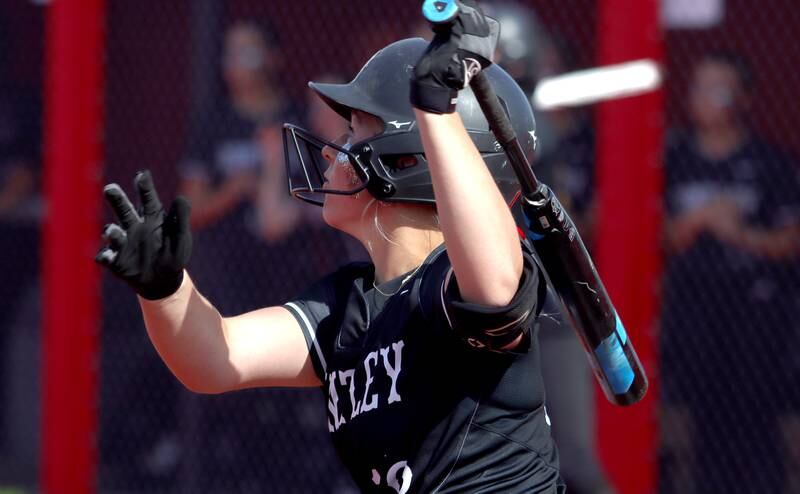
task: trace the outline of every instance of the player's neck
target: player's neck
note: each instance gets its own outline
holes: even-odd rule
[[[268,85],[253,85],[255,86],[245,88],[233,95],[233,102],[238,111],[254,119],[259,119],[272,114],[276,113],[279,106],[279,100],[276,93],[270,89]]]
[[[722,126],[703,130],[698,132],[696,136],[699,149],[704,156],[714,160],[725,159],[737,151],[747,139],[747,133],[745,129],[737,125],[732,125],[728,126]]]
[[[373,214],[367,215],[362,225],[363,234],[361,240],[368,252],[375,267],[375,282],[380,283],[393,279],[418,267],[433,250],[443,242],[443,235],[436,225],[436,219],[425,209],[406,205],[384,206],[376,205]]]
[[[432,250],[441,243],[432,235],[429,240],[428,235],[424,238],[410,238],[403,236],[397,240],[393,240],[396,244],[384,241],[372,243],[371,259],[375,267],[375,281],[379,284],[391,280],[415,269],[425,260]]]

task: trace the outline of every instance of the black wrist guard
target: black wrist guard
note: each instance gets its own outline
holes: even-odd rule
[[[410,101],[413,106],[427,112],[439,114],[451,113],[455,112],[458,93],[458,91],[450,88],[428,84],[420,80],[412,79],[410,90]]]
[[[129,282],[132,288],[143,298],[150,300],[158,300],[169,296],[175,293],[180,287],[183,281],[184,275],[183,269],[174,275],[166,275],[162,274],[158,279],[147,285],[137,285]]]

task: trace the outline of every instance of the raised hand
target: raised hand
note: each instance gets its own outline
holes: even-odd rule
[[[134,182],[140,198],[141,208],[138,212],[120,186],[114,183],[104,187],[104,195],[119,221],[105,226],[102,237],[106,244],[95,257],[95,261],[109,269],[113,274],[126,282],[143,298],[154,300],[169,296],[179,288],[183,279],[183,271],[191,255],[192,239],[189,224],[190,203],[184,197],[178,197],[172,202],[168,214],[164,211],[149,171],[142,171],[135,176]]]
[[[415,67],[411,82],[410,100],[413,106],[432,113],[454,113],[458,91],[469,85],[470,79],[492,63],[494,53],[499,37],[499,24],[495,19],[485,16],[476,3],[470,0],[457,0],[458,14],[449,22],[432,25],[435,36]]]

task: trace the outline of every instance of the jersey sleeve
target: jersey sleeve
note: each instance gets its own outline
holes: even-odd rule
[[[299,323],[308,347],[313,366],[318,377],[324,382],[328,367],[327,362],[332,351],[337,330],[343,319],[346,308],[349,292],[358,270],[362,268],[361,264],[353,264],[344,267],[318,281],[297,297],[283,305],[295,318]]]
[[[420,304],[427,318],[436,324],[454,332],[469,345],[478,348],[485,348],[496,351],[512,342],[521,334],[525,335],[526,342],[517,349],[527,348],[530,343],[530,331],[543,304],[546,294],[546,282],[528,244],[523,244],[523,271],[518,289],[512,300],[505,307],[491,307],[464,301],[461,296],[453,270],[446,252],[438,256],[426,270],[420,283]]]

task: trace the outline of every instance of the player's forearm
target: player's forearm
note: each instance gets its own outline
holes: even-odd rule
[[[738,247],[759,256],[775,260],[787,260],[800,256],[800,226],[790,226],[779,229],[773,230],[766,230],[750,228],[744,228],[731,239]]]
[[[228,384],[235,381],[234,370],[228,363],[224,320],[217,310],[196,289],[187,273],[184,273],[184,280],[177,292],[170,296],[159,300],[148,300],[138,297],[149,337],[161,357],[176,377],[190,390],[201,393],[215,393],[228,389]]]
[[[241,184],[234,180],[229,180],[216,189],[203,182],[192,183],[183,187],[182,194],[188,198],[192,205],[192,212],[190,220],[191,227],[195,230],[203,229],[213,224],[230,212],[244,197]]]
[[[663,246],[666,252],[670,254],[680,254],[690,247],[695,241],[703,228],[703,222],[700,216],[695,213],[688,213],[677,217],[666,219],[663,226]]]
[[[415,110],[432,178],[440,222],[448,252],[463,298],[470,302],[496,306],[506,305],[516,292],[522,271],[522,255],[517,230],[511,213],[484,162],[468,135],[458,113],[439,115]]]

